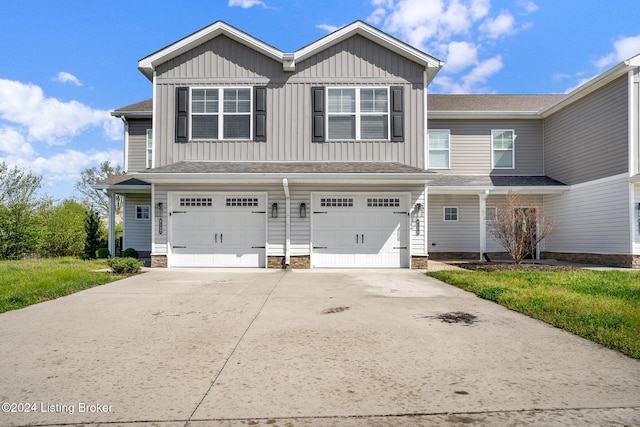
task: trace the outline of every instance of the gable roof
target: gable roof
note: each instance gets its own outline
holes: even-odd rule
[[[138,64],[138,69],[151,81],[155,67],[192,49],[199,45],[220,35],[224,35],[264,55],[282,63],[284,71],[295,71],[295,63],[305,59],[354,35],[358,34],[404,57],[424,66],[428,71],[429,83],[445,63],[361,21],[356,21],[292,53],[285,53],[222,21],[217,21],[210,25],[141,59]]]
[[[152,112],[153,102],[152,98],[126,106],[122,107],[111,112],[111,115],[117,117],[133,117],[148,118],[152,117]]]

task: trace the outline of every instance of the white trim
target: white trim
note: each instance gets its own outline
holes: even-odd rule
[[[443,217],[443,222],[458,222],[460,218],[460,214],[459,207],[457,206],[443,206],[443,214],[442,219]],[[456,219],[446,219],[446,210],[448,209],[455,209],[455,213]]]
[[[123,162],[125,174],[129,169],[128,161],[129,155],[129,124],[126,118],[127,117],[122,116],[121,118],[124,123],[124,157]]]
[[[134,212],[135,218],[138,222],[138,220],[143,221],[150,221],[151,219],[152,214],[151,213],[151,209],[150,205],[135,205]],[[147,213],[147,217],[146,218],[140,217],[138,217],[138,208],[143,208],[146,207],[148,211]]]
[[[145,150],[145,168],[150,169],[148,168],[153,168],[154,164],[154,146],[153,129],[146,129]],[[149,133],[151,133],[151,147],[149,147]]]
[[[424,119],[423,122],[423,168],[428,170],[428,127],[429,120],[428,105],[428,74],[426,70],[423,73],[423,107],[424,109],[422,115]]]
[[[473,119],[482,120],[495,119],[499,120],[510,119],[516,119],[520,120],[527,119],[532,119],[539,120],[542,118],[540,114],[534,111],[514,112],[504,111],[506,112],[496,111],[432,111],[428,113],[433,119]]]
[[[478,193],[486,190],[490,190],[492,195],[503,195],[512,192],[527,194],[558,194],[566,192],[570,190],[571,186],[564,186],[559,185],[555,186],[511,186],[507,187],[487,186],[430,186],[430,194],[435,194],[439,195],[446,194],[478,194]]]
[[[433,170],[447,170],[451,169],[451,140],[450,129],[428,129],[427,138],[427,151],[429,152],[428,156],[428,160],[430,163],[430,150],[431,152],[430,143],[430,137],[429,132],[447,132],[447,144],[448,146],[446,150],[447,154],[447,163],[446,167],[438,167],[432,166],[428,162],[426,169]],[[443,149],[435,149],[432,151],[446,151]]]
[[[153,76],[153,84],[152,107],[152,134],[154,139],[153,143],[155,148],[157,144],[156,143],[158,139],[157,122],[158,122],[157,117],[156,99],[157,95],[157,77],[154,69]],[[155,160],[154,163],[154,168],[155,166]]]
[[[514,129],[491,129],[491,139],[490,137],[491,145],[491,169],[502,170],[511,170],[515,169],[515,149],[516,135]],[[511,155],[512,153],[511,160],[511,167],[496,167],[495,162],[494,155],[494,151],[501,151],[505,152],[510,150],[501,149],[497,150],[494,147],[494,132],[512,132],[512,142]]]

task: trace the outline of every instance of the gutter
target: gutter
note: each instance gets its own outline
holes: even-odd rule
[[[290,205],[290,195],[287,178],[283,178],[282,182],[285,196],[286,199],[285,204],[285,264],[288,268],[290,264],[290,249],[291,231],[290,216],[291,218]]]

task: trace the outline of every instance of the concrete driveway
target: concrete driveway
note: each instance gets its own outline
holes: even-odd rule
[[[640,425],[640,362],[506,309],[411,270],[295,271],[251,270],[153,270],[144,274],[24,309],[0,315],[0,426],[34,425],[221,426],[244,425],[299,426],[478,425]]]

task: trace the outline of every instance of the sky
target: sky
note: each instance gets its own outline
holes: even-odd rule
[[[285,52],[292,52],[355,20],[362,20],[443,61],[445,65],[429,88],[430,93],[506,94],[567,93],[588,80],[640,52],[640,0],[260,0],[95,0],[16,0],[3,2],[0,20],[0,160],[43,177],[43,192],[58,200],[75,196],[73,188],[83,170],[109,160],[114,165],[123,163],[123,128],[121,120],[109,116],[112,110],[152,97],[152,85],[136,68],[140,59],[218,20],[222,20]]]

